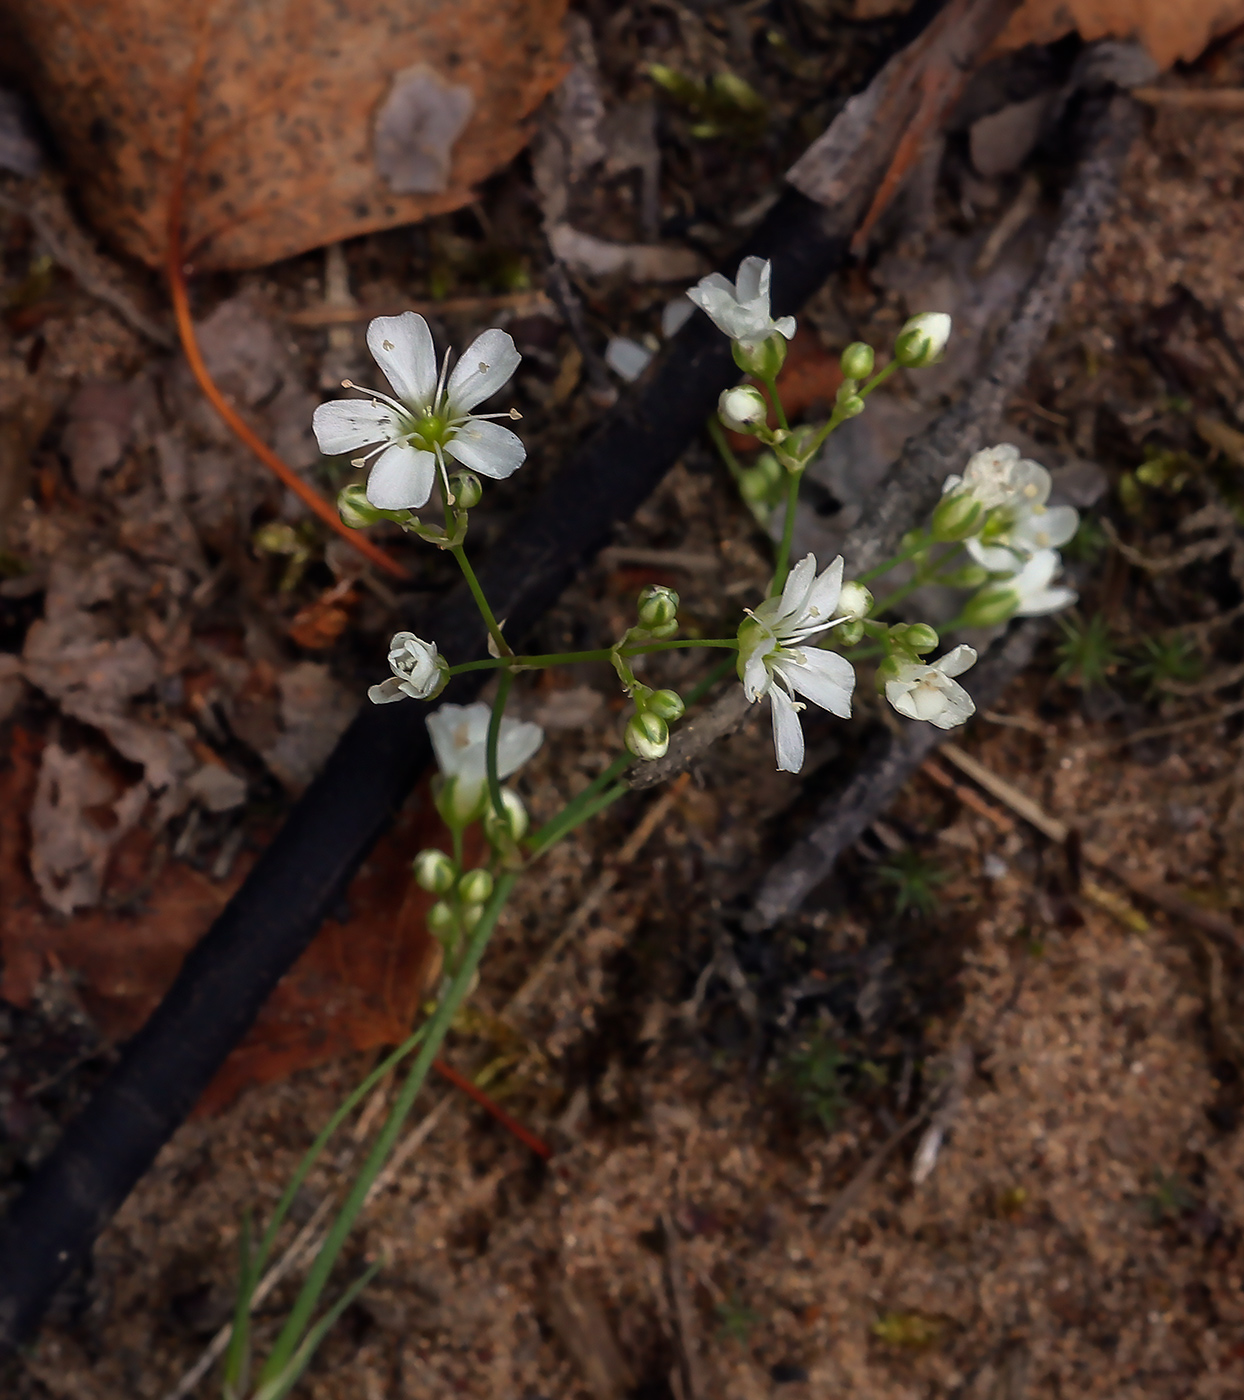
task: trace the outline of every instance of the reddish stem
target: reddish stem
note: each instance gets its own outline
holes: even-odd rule
[[[434,1068],[452,1085],[466,1094],[489,1113],[522,1143],[544,1160],[549,1160],[553,1154],[551,1147],[510,1115],[472,1081],[439,1058],[433,1061]]]

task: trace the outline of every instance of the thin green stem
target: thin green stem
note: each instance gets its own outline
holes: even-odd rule
[[[770,378],[762,381],[768,390],[778,419],[779,427],[784,430],[789,431],[789,424],[777,387],[776,378]]]
[[[504,822],[505,814],[500,783],[497,749],[503,715],[513,681],[513,670],[505,669],[499,677],[497,690],[490,718],[486,744],[486,771],[491,803],[497,818]]]
[[[708,431],[727,468],[736,482],[741,481],[744,469],[730,446],[723,427],[715,414],[708,418]]]
[[[775,570],[769,591],[770,596],[775,596],[781,593],[789,572],[790,556],[797,513],[799,488],[802,475],[802,471],[789,474],[782,538],[779,547],[775,564]]]
[[[857,390],[858,397],[866,398],[870,393],[889,378],[900,366],[898,360],[891,360],[887,365]]]
[[[911,580],[895,589],[884,598],[874,603],[870,616],[879,616],[891,609],[920,587],[930,584],[936,584],[939,578],[945,574],[963,551],[960,545],[938,561],[933,569],[919,569]]]
[[[499,658],[484,658],[450,667],[449,672],[450,677],[473,671],[500,669],[541,669],[562,665],[611,660],[614,648],[600,648],[587,651],[532,655],[505,655]],[[621,648],[620,654],[627,657],[679,649],[714,648],[737,650],[737,638],[658,640]]]
[[[628,751],[620,755],[554,817],[529,836],[525,843],[533,855],[538,855],[555,843],[564,833],[578,824],[580,813],[590,807],[597,796],[611,785],[632,762],[632,756]]]
[[[855,581],[862,584],[866,584],[888,572],[930,545],[932,539],[922,530],[909,544],[889,559],[862,574],[858,575]]]
[[[312,1265],[298,1297],[259,1376],[260,1387],[279,1377],[302,1341],[336,1261],[377,1177],[391,1154],[412,1107],[469,988],[496,925],[497,919],[517,880],[517,872],[505,872],[498,880],[494,892],[470,935],[463,959],[426,1027],[420,1051],[371,1150]]]
[[[463,548],[461,545],[453,547],[450,551],[458,563],[482,617],[497,649],[502,657],[511,656],[512,651],[505,639]]]

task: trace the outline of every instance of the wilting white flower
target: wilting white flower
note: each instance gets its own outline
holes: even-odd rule
[[[962,475],[949,475],[943,485],[943,494],[954,492],[970,494],[986,511],[1010,503],[1021,487],[1030,477],[1032,469],[1043,470],[1037,462],[1021,458],[1018,447],[1012,444],[1000,444],[977,452],[969,459]]]
[[[364,452],[355,465],[372,464],[366,499],[380,510],[418,509],[427,503],[439,470],[445,495],[449,497],[445,453],[472,471],[497,480],[508,478],[525,460],[525,448],[517,435],[489,419],[519,416],[515,413],[472,415],[471,410],[499,390],[511,377],[521,359],[510,336],[499,328],[486,330],[472,342],[447,378],[448,353],[438,371],[432,335],[423,316],[410,312],[371,320],[367,335],[368,348],[397,397],[366,389],[367,399],[335,400],[318,406],[312,420],[318,446],[325,455]]]
[[[1061,558],[1054,549],[1044,549],[1035,553],[1016,574],[1001,585],[1018,597],[1018,603],[1013,616],[1038,616],[1058,611],[1076,601],[1078,596],[1075,590],[1062,585],[1051,587],[1051,582],[1061,565]]]
[[[975,706],[968,692],[952,678],[969,669],[977,659],[977,652],[969,646],[959,645],[934,663],[910,662],[897,663],[894,676],[885,683],[886,697],[897,712],[908,718],[927,722],[943,729],[953,728],[965,722],[975,711]]]
[[[1079,524],[1079,513],[1070,506],[1046,506],[1053,485],[1050,473],[1035,461],[1018,458],[1018,448],[1010,447],[1013,457],[1002,468],[1002,474],[992,467],[990,479],[980,489],[992,497],[1004,492],[1002,499],[994,502],[990,516],[979,534],[965,541],[965,547],[976,561],[992,572],[1017,572],[1024,560],[1041,551],[1058,547],[1072,538]],[[999,482],[1003,472],[1006,480],[1005,488]],[[999,455],[1004,449],[1000,447],[990,450]]]
[[[445,779],[451,813],[461,822],[472,820],[480,813],[487,785],[487,737],[492,709],[486,704],[476,703],[469,706],[443,705],[427,717],[427,725],[438,767]],[[503,779],[511,775],[537,752],[543,740],[543,730],[536,724],[502,717],[497,746],[498,776]]]
[[[780,597],[770,597],[758,606],[739,629],[738,670],[747,700],[753,704],[767,694],[770,698],[775,751],[779,770],[799,772],[804,760],[805,746],[798,714],[805,706],[794,698],[796,693],[837,716],[849,718],[855,679],[853,667],[842,655],[804,644],[817,634],[845,620],[835,615],[842,586],[843,561],[840,555],[818,578],[814,554],[809,554],[792,569]]]
[[[435,643],[424,642],[412,633],[404,631],[394,635],[388,657],[393,676],[369,688],[368,697],[374,703],[387,703],[408,697],[423,700],[432,698],[442,690],[448,678],[448,666],[444,658],[439,656]]]
[[[953,319],[946,313],[925,312],[911,317],[900,330],[895,343],[895,355],[901,364],[908,368],[923,368],[936,363],[943,355],[951,333]]]
[[[721,273],[712,273],[700,280],[686,295],[706,313],[718,328],[733,340],[749,344],[761,342],[778,333],[789,341],[795,333],[796,319],[788,316],[773,320],[770,314],[770,290],[771,266],[768,260],[751,255],[740,264],[736,283],[732,283]]]

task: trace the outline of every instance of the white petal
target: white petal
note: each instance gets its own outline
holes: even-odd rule
[[[798,713],[789,697],[777,685],[770,689],[771,713],[775,752],[778,770],[799,773],[804,761],[805,747]]]
[[[1013,489],[1017,504],[1030,507],[1044,506],[1052,488],[1052,479],[1050,473],[1040,464],[1030,459],[1021,459],[1015,465],[1012,477]]]
[[[399,399],[406,403],[422,407],[430,404],[435,392],[437,380],[437,367],[435,350],[428,325],[422,316],[408,311],[397,317],[379,317],[372,320],[367,333],[368,348]]]
[[[1022,560],[1013,550],[997,545],[985,545],[976,537],[965,540],[965,547],[974,560],[992,573],[1014,575],[1020,571]]]
[[[915,686],[912,680],[889,680],[885,686],[886,698],[897,712],[908,718],[915,719],[919,718],[913,698]]]
[[[930,721],[937,727],[944,729],[954,728],[962,724],[975,713],[975,705],[967,691],[955,682],[950,681],[943,694],[943,704],[940,714]]]
[[[771,265],[769,261],[753,255],[744,259],[739,266],[736,283],[736,297],[739,302],[751,302],[760,297],[768,297],[771,277]]]
[[[782,591],[778,616],[784,620],[800,617],[815,582],[816,560],[814,555],[809,553],[791,568]]]
[[[498,742],[498,773],[501,778],[508,777],[529,760],[538,750],[543,742],[544,734],[540,726],[530,722],[519,722],[503,720]]]
[[[942,721],[947,711],[947,692],[938,686],[926,682],[915,686],[910,696],[916,719],[943,727]],[[950,686],[956,684],[949,681]]]
[[[713,273],[689,290],[687,294],[709,317],[718,328],[733,339],[744,332],[749,322],[741,313],[731,284],[720,273]]]
[[[1046,549],[1035,553],[1013,579],[1014,586],[1022,598],[1043,589],[1051,582],[1061,563],[1059,555],[1053,549]]]
[[[777,319],[773,324],[773,329],[789,341],[793,339],[796,329],[796,319],[792,316],[787,316]]]
[[[313,428],[319,450],[328,457],[359,451],[399,435],[402,429],[397,416],[392,408],[373,400],[335,400],[318,406],[313,413]]]
[[[379,704],[388,703],[406,698],[405,692],[401,688],[401,681],[396,677],[391,677],[378,684],[371,686],[367,692],[369,700],[373,703]]]
[[[442,774],[450,775],[456,772],[458,755],[460,751],[455,739],[465,707],[445,703],[427,716],[426,723],[438,767]]]
[[[385,449],[374,463],[367,484],[366,493],[368,501],[379,509],[414,509],[422,507],[429,500],[436,473],[436,459],[432,453],[419,450],[405,442],[397,442]]]
[[[485,331],[472,342],[452,371],[447,388],[447,396],[452,417],[466,413],[500,390],[512,376],[521,360],[512,338],[504,331],[494,328]]]
[[[814,582],[802,610],[801,621],[805,626],[822,625],[834,618],[841,593],[844,564],[842,556],[838,556]]]
[[[849,718],[851,714],[851,699],[856,679],[854,669],[846,658],[837,653],[815,648],[807,648],[801,652],[804,658],[803,663],[794,663],[786,657],[775,663],[775,667],[791,687],[819,707],[842,718]]]
[[[525,446],[515,433],[493,421],[470,419],[445,444],[445,452],[471,470],[494,479],[501,480],[507,478],[523,464],[526,454]]]
[[[960,644],[933,664],[945,676],[952,677],[961,674],[972,667],[977,659],[977,651],[969,645]]]
[[[1044,516],[1044,532],[1048,538],[1048,546],[1056,548],[1065,544],[1074,536],[1079,526],[1079,512],[1067,505],[1048,508]]]
[[[1017,616],[1037,616],[1059,611],[1075,602],[1079,596],[1075,590],[1061,586],[1046,588],[1023,599],[1015,614]]]
[[[769,670],[765,663],[762,649],[758,646],[745,658],[742,682],[746,699],[751,703],[755,703],[770,687],[772,678]]]

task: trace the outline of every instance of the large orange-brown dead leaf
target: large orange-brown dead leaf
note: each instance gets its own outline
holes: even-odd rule
[[[1177,62],[1196,59],[1212,40],[1244,22],[1244,0],[1026,0],[1004,33],[999,46],[1010,49],[1030,43],[1050,43],[1075,30],[1088,42],[1108,37],[1138,38],[1163,70]]]
[[[561,77],[564,0],[120,0],[9,0],[1,24],[63,152],[77,193],[97,228],[129,253],[156,267],[166,251],[168,210],[179,164],[183,122],[188,113],[183,210],[186,254],[198,268],[254,267],[338,239],[456,208],[472,198],[472,187],[510,160],[528,139],[526,119]]]
[[[130,833],[114,854],[105,891],[105,905],[68,918],[47,911],[30,876],[28,813],[39,771],[40,741],[20,728],[15,731],[8,764],[0,775],[0,996],[20,1006],[30,1003],[39,980],[52,968],[72,976],[84,1005],[109,1039],[122,1040],[138,1029],[170,984],[186,954],[212,923],[253,863],[253,855],[239,859],[227,880],[218,882],[182,862],[165,858],[140,828]],[[344,922],[330,918],[270,999],[250,1033],[234,1051],[204,1097],[203,1109],[222,1107],[247,1085],[265,1082],[352,1051],[392,1044],[408,1035],[435,952],[423,921],[430,899],[410,879],[410,860],[418,849],[441,839],[442,828],[424,788],[403,812],[348,888]]]

